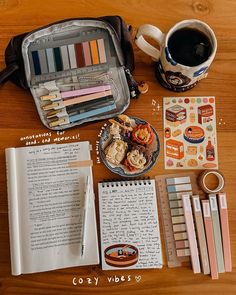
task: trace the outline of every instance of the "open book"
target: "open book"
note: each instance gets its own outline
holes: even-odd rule
[[[38,146],[6,149],[7,179],[8,186],[9,220],[12,274],[31,273],[76,266],[98,264],[99,258],[93,189],[90,150],[89,142],[76,142],[78,143],[57,144]],[[86,180],[89,176],[91,184],[88,205],[86,223],[83,228],[84,203]],[[82,241],[86,241],[83,254],[81,254]]]

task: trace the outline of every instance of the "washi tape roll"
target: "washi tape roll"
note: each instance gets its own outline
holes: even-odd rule
[[[198,181],[199,185],[204,192],[209,194],[212,193],[217,193],[221,191],[224,187],[225,183],[225,179],[222,173],[218,170],[204,170],[199,176]],[[217,177],[218,181],[218,186],[214,189],[208,188],[206,184],[206,178],[210,175],[214,175]]]

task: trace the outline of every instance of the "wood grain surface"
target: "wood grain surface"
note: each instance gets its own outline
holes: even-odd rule
[[[235,199],[236,153],[236,38],[235,30],[236,26],[236,0],[158,0],[154,1],[136,0],[103,1],[79,0],[49,0],[45,1],[35,0],[0,0],[0,69],[4,68],[4,51],[11,37],[61,19],[76,17],[94,17],[106,15],[121,15],[127,23],[133,25],[133,35],[141,24],[148,23],[158,26],[163,32],[167,32],[169,28],[177,22],[184,19],[196,18],[206,22],[213,28],[218,40],[218,50],[214,61],[209,71],[209,76],[193,89],[188,91],[185,95],[192,96],[203,96],[212,95],[216,97],[217,124],[219,159],[219,168],[225,174],[228,202],[233,264],[233,273],[220,274],[220,280],[212,281],[210,277],[202,274],[194,275],[189,266],[171,269],[164,265],[162,270],[138,270],[102,271],[100,266],[79,267],[29,275],[11,276],[9,244],[7,194],[5,170],[5,159],[4,148],[24,146],[31,140],[26,140],[26,136],[49,133],[45,138],[61,138],[66,135],[74,142],[73,136],[83,140],[89,140],[93,145],[94,172],[95,191],[97,195],[97,183],[104,178],[114,177],[104,165],[96,163],[95,145],[100,129],[105,122],[93,123],[69,130],[62,134],[57,134],[45,128],[40,120],[30,93],[19,88],[9,82],[0,87],[0,198],[0,294],[58,294],[144,294],[148,295],[157,294],[212,294],[236,294],[236,203]],[[154,65],[151,59],[143,53],[134,45],[136,64],[134,75],[137,81],[145,80],[149,85],[149,92],[138,99],[132,101],[126,113],[147,120],[156,128],[162,143],[160,156],[156,165],[147,175],[152,177],[170,172],[164,170],[163,149],[162,96],[181,96],[181,94],[175,94],[163,88],[156,82],[154,74]],[[160,110],[153,111],[152,100],[160,104]],[[120,282],[113,281],[109,283],[108,278],[117,276]],[[99,278],[96,286],[94,278]],[[78,285],[73,285],[73,278]],[[220,120],[226,123],[219,125]]]

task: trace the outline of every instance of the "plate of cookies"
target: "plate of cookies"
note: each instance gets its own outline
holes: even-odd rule
[[[100,157],[105,166],[114,173],[124,177],[137,177],[147,172],[153,167],[157,160],[160,150],[160,143],[158,135],[154,128],[147,122],[141,119],[133,117],[129,117],[126,115],[120,115],[111,119],[102,133],[99,142],[99,151]]]

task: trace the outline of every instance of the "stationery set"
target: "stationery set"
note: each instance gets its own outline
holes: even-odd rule
[[[84,123],[113,117],[125,111],[129,104],[131,98],[137,97],[139,93],[136,83],[132,77],[131,72],[134,68],[134,57],[130,37],[130,33],[124,21],[118,16],[110,16],[99,18],[88,18],[64,20],[15,37],[11,40],[6,50],[5,56],[7,68],[0,73],[0,83],[9,80],[22,87],[30,90],[34,100],[41,120],[45,126],[54,130],[66,129]]]
[[[140,89],[131,74],[134,67],[134,59],[129,29],[119,16],[96,18],[89,18],[64,20],[13,38],[6,49],[6,69],[0,73],[0,82],[10,80],[22,87],[31,91],[41,120],[46,127],[56,131],[103,119],[109,119],[99,142],[100,158],[109,170],[125,178],[118,181],[101,181],[98,185],[98,191],[101,251],[101,266],[103,270],[162,268],[163,264],[158,207],[162,225],[168,267],[177,267],[190,262],[194,273],[211,274],[212,279],[217,279],[220,273],[232,271],[229,227],[226,194],[223,190],[225,182],[224,175],[218,170],[218,161],[215,96],[187,97],[163,97],[164,161],[165,169],[206,169],[199,176],[193,172],[162,175],[157,175],[153,180],[145,177],[132,179],[149,171],[156,163],[160,150],[160,140],[153,126],[141,119],[121,115],[129,105],[130,99],[139,96]],[[93,185],[91,150],[89,142],[79,142],[6,149],[6,156],[12,274],[31,273],[67,267],[99,264],[99,254]],[[203,78],[207,77],[207,71],[216,53],[217,43],[214,33],[208,25],[198,20],[187,20],[176,24],[165,36],[158,28],[151,25],[144,25],[139,28],[135,39],[136,45],[156,61],[156,76],[163,87],[176,92],[185,91],[193,87]],[[160,43],[160,50],[147,43],[144,38],[145,34]],[[217,188],[208,187],[207,178],[212,175],[218,179]],[[195,49],[189,53],[190,47]]]

